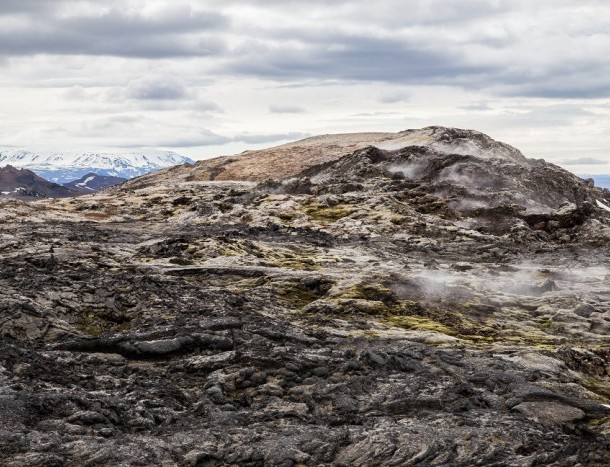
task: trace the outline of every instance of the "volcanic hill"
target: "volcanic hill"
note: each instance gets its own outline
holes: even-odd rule
[[[0,194],[4,197],[18,198],[22,199],[43,198],[51,198],[77,196],[81,192],[77,189],[71,189],[55,183],[50,182],[40,177],[30,170],[16,168],[10,165],[0,168]]]
[[[433,127],[396,133],[328,135],[265,150],[161,170],[90,196],[24,202],[0,199],[0,288],[0,402],[4,418],[0,433],[0,462],[4,465],[247,465],[340,465],[608,465],[610,461],[610,296],[609,291],[610,193],[549,163],[524,157],[518,150],[475,131]]]

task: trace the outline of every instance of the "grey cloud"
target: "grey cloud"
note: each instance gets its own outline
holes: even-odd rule
[[[27,13],[38,13],[45,11],[54,10],[60,2],[53,0],[3,0],[0,3],[0,15],[18,14]]]
[[[187,98],[189,94],[188,90],[183,81],[173,77],[157,77],[153,76],[139,79],[130,82],[127,87],[125,93],[128,98],[143,100],[181,100]]]
[[[19,34],[0,32],[0,55],[12,56],[21,55],[49,54],[60,55],[101,55],[140,58],[163,58],[205,56],[217,54],[224,50],[224,45],[222,41],[212,38],[190,41],[181,37],[166,37],[141,34],[128,37],[103,37],[92,35],[82,36],[69,31],[54,31],[50,32],[36,31]]]
[[[491,67],[473,66],[461,63],[457,56],[441,51],[428,51],[416,45],[412,45],[399,40],[370,37],[343,36],[334,47],[320,47],[298,52],[287,47],[282,49],[269,49],[261,48],[257,51],[250,50],[248,55],[241,57],[229,65],[226,72],[254,75],[275,79],[299,78],[303,77],[365,81],[408,82],[415,82],[431,84],[435,81],[446,81],[450,76],[455,79],[456,75],[492,72]]]
[[[600,159],[588,157],[583,157],[581,158],[564,160],[560,161],[561,164],[568,165],[604,165],[608,163],[608,161]]]
[[[70,55],[101,55],[142,58],[196,57],[218,54],[225,50],[225,44],[213,34],[219,29],[227,27],[228,19],[219,13],[213,12],[196,12],[187,7],[173,7],[165,10],[157,16],[136,15],[125,10],[112,9],[100,15],[94,16],[78,16],[66,17],[51,13],[47,14],[30,13],[27,17],[29,22],[13,24],[0,30],[0,55],[11,56],[43,54]]]
[[[234,141],[231,137],[224,136],[204,128],[195,128],[191,126],[172,126],[166,122],[156,120],[140,114],[121,114],[93,120],[85,121],[70,131],[72,135],[81,138],[103,138],[106,145],[117,147],[141,147],[145,146],[152,147],[196,147],[222,145]]]
[[[397,116],[402,114],[399,112],[366,112],[362,113],[352,114],[351,117],[362,118],[386,116]]]
[[[298,106],[282,105],[278,105],[272,104],[274,105],[270,105],[269,110],[271,113],[284,114],[295,114],[304,113],[307,111],[303,108]]]
[[[219,113],[224,113],[223,109],[213,102],[194,97],[189,99],[173,100],[162,99],[150,100],[137,100],[134,107],[136,110],[165,111],[174,112],[178,110],[191,112],[196,116],[201,116],[202,114]]]
[[[410,94],[406,92],[402,91],[395,91],[397,92],[389,93],[384,95],[380,98],[380,102],[386,104],[392,104],[404,102],[408,101],[410,98]]]
[[[508,97],[539,97],[553,99],[595,99],[610,96],[610,83],[602,82],[590,85],[563,83],[558,83],[556,87],[544,80],[540,80],[534,83],[528,82],[512,85],[507,89],[498,94]],[[607,72],[603,72],[607,77]],[[566,76],[566,81],[570,78]]]
[[[201,133],[192,137],[169,139],[159,139],[154,142],[154,146],[163,147],[181,148],[192,147],[211,146],[222,145],[231,142],[232,138],[222,136],[210,131],[207,130],[199,132]]]
[[[512,65],[495,77],[495,83],[482,83],[488,85],[495,85],[497,94],[509,97],[523,96],[528,97],[539,97],[556,99],[596,98],[610,95],[610,84],[606,78],[610,73],[610,65],[601,57],[594,56],[587,59],[572,60],[568,63],[550,64],[533,74],[528,69],[514,70]]]
[[[180,34],[225,28],[228,23],[227,18],[216,12],[196,12],[185,6],[179,6],[165,9],[162,15],[152,17],[130,14],[126,14],[124,10],[113,9],[99,16],[90,16],[56,20],[57,26],[71,31],[77,34],[103,36],[108,35],[114,37],[125,37],[142,34],[162,35],[175,33]]]
[[[286,140],[290,141],[302,139],[312,135],[308,133],[292,132],[284,134],[245,134],[232,137],[228,137],[217,134],[208,130],[202,130],[196,135],[183,138],[167,139],[169,138],[152,140],[153,146],[162,147],[180,148],[222,145],[233,142],[238,142],[250,144],[260,144],[280,142]],[[140,147],[143,145],[135,143],[129,147]],[[121,143],[121,146],[126,147],[125,143]]]
[[[563,25],[574,5],[568,0],[540,0],[536,5],[509,0],[419,1],[385,0],[377,2],[315,0],[306,3],[293,0],[262,0],[258,2],[227,0],[158,2],[167,6],[154,14],[134,13],[120,0],[101,2],[81,0],[3,0],[0,4],[0,15],[20,14],[26,20],[10,23],[0,31],[0,58],[41,54],[109,56],[157,59],[208,57],[214,76],[248,76],[287,84],[291,81],[328,83],[334,81],[341,84],[379,82],[407,85],[445,85],[489,92],[501,96],[560,98],[596,98],[610,96],[610,66],[605,61],[610,41],[603,21]],[[157,89],[159,96],[141,99],[181,99],[178,89]],[[548,40],[530,45],[530,40],[548,36],[563,27],[565,32],[557,36],[560,47]],[[582,0],[577,8],[607,8],[607,1]],[[537,14],[532,20],[541,20],[540,28],[525,29],[523,19],[530,14]],[[380,97],[382,103],[397,103],[407,99],[390,94]],[[84,3],[95,8],[85,15],[72,6]],[[282,111],[291,106],[270,106],[271,113],[297,113]],[[287,21],[259,21],[270,13]],[[241,16],[239,6],[248,6],[250,14]],[[564,50],[578,50],[579,54],[563,54]],[[133,0],[131,6],[150,2]],[[199,11],[196,7],[203,3],[207,11]]]
[[[546,39],[527,47],[541,33],[545,38],[563,26],[562,19],[569,18],[570,2],[560,1],[555,3],[542,1],[542,11],[562,7],[558,14],[549,18],[543,29],[524,30],[521,17],[535,13],[543,15],[528,4],[502,0],[492,2],[480,0],[457,2],[434,0],[410,4],[406,15],[404,1],[386,0],[370,8],[361,4],[340,10],[331,6],[332,2],[317,2],[319,8],[329,14],[318,14],[322,21],[296,26],[288,25],[271,28],[254,27],[244,32],[259,41],[255,47],[250,43],[241,56],[234,56],[223,71],[277,80],[311,79],[367,82],[371,81],[431,85],[459,86],[468,89],[488,89],[497,95],[554,98],[596,98],[610,95],[610,86],[605,78],[610,71],[602,53],[588,53],[566,57],[556,45]],[[594,33],[596,45],[610,42],[607,31],[589,23],[587,28],[575,27],[557,39],[568,49],[586,47]],[[583,5],[591,7],[603,3],[584,0]],[[263,2],[263,5],[281,8],[278,2]],[[295,15],[308,16],[297,5]],[[515,58],[515,51],[524,57],[523,62]],[[541,61],[532,52],[537,46]],[[389,35],[396,29],[397,34]]]
[[[294,132],[283,134],[247,134],[235,136],[232,140],[235,142],[242,142],[250,144],[255,144],[270,143],[287,140],[297,140],[309,137],[312,135],[308,133]]]
[[[480,103],[475,103],[459,106],[457,107],[460,109],[468,111],[483,111],[492,110],[492,109],[487,103],[483,102],[478,102]]]
[[[507,110],[500,116],[506,125],[510,125],[510,127],[539,128],[559,127],[574,124],[578,119],[589,118],[594,114],[577,105],[564,105],[556,104],[536,107],[528,106],[521,106],[511,110]]]
[[[64,98],[69,100],[82,101],[88,98],[87,92],[84,87],[80,86],[72,86],[66,90],[63,94]]]
[[[300,0],[258,0],[254,2],[246,0],[218,0],[214,2],[220,7],[226,5],[254,7],[263,12],[267,9],[277,10],[282,9],[294,15],[305,14],[310,10],[312,4],[318,9],[318,13],[325,12],[319,17],[343,18],[368,22],[381,22],[390,26],[412,23],[417,24],[462,22],[501,13],[511,9],[511,0],[463,0],[459,2],[454,2],[443,0],[432,0],[405,2],[401,0],[385,0],[374,3],[350,0],[311,0],[307,2]]]
[[[186,107],[186,109],[201,113],[215,112],[216,113],[222,113],[225,111],[214,102],[202,99],[197,99],[199,100],[191,101]]]

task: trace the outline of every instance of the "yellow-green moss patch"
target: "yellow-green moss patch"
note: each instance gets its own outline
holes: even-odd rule
[[[356,210],[353,206],[345,204],[339,204],[332,206],[325,206],[315,204],[311,205],[307,205],[304,210],[309,217],[314,220],[327,223],[332,223],[355,212]]]
[[[406,330],[433,331],[452,336],[456,335],[455,331],[437,321],[425,317],[415,316],[393,316],[388,318],[388,323],[394,326],[402,328]]]
[[[74,326],[80,331],[91,336],[97,336],[109,332],[118,332],[123,331],[129,328],[129,318],[123,315],[117,316],[111,316],[102,311],[86,311],[81,313]]]

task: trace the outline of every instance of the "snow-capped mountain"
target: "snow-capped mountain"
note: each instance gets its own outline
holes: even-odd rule
[[[131,178],[166,167],[194,162],[190,159],[170,151],[158,151],[154,150],[137,152],[133,151],[119,152],[87,152],[83,153],[34,151],[25,149],[0,149],[0,166],[9,165],[20,168],[26,168],[35,172],[40,176],[55,183],[64,183],[72,181],[92,172],[102,175]]]

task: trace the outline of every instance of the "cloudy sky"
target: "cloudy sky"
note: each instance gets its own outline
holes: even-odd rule
[[[529,157],[544,158],[580,173],[610,173],[610,3],[600,0],[382,0],[372,1],[344,0],[209,0],[201,1],[158,0],[0,0],[0,64],[0,146],[78,150],[125,148],[167,148],[196,159],[272,145],[314,134],[365,131],[393,131],[437,125],[477,129],[521,149]]]

